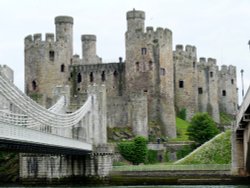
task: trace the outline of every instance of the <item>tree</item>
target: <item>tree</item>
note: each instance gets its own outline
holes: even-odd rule
[[[196,116],[195,114],[191,120],[191,125],[188,127],[187,132],[189,139],[194,141],[198,144],[200,145],[209,140],[219,133],[219,131],[217,127],[215,122],[213,120],[208,114],[209,113],[197,113]]]
[[[135,165],[137,165],[141,163],[145,162],[145,161],[147,154],[147,139],[141,136],[137,136],[132,142],[122,142],[118,144],[118,149],[121,155],[127,160],[131,162]]]

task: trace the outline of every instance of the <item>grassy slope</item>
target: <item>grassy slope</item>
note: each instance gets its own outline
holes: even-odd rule
[[[178,137],[172,140],[175,141],[189,141],[187,133],[187,128],[190,124],[188,122],[181,119],[177,117],[176,120],[177,136]]]
[[[227,131],[220,134],[215,137],[198,148],[190,154],[184,158],[176,162],[175,164],[184,164],[182,165],[191,164],[227,164],[231,163],[231,139],[230,141],[231,136],[231,132]]]

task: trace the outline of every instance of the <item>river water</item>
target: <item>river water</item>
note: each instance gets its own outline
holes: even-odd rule
[[[85,186],[65,186],[61,185],[63,186],[57,186],[57,187],[58,188],[250,188],[250,185],[217,185],[191,185],[185,186],[186,185],[177,186],[179,185],[173,186],[167,186],[169,185],[163,186],[96,186],[98,187],[93,186],[89,187]],[[34,187],[36,188],[56,188],[56,187],[50,186],[45,187],[40,187]],[[13,187],[13,186],[10,188],[31,188],[29,187]]]

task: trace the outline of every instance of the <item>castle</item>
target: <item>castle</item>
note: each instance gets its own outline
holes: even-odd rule
[[[118,62],[102,63],[102,59],[96,54],[96,35],[82,35],[82,58],[77,55],[73,55],[73,18],[68,16],[59,16],[55,18],[55,35],[52,33],[47,33],[43,41],[41,34],[28,35],[25,39],[25,92],[34,99],[44,106],[49,107],[55,102],[58,88],[64,89],[66,85],[71,87],[68,95],[71,105],[68,110],[68,114],[81,106],[86,98],[86,92],[88,85],[92,84],[101,85],[105,85],[107,94],[107,124],[109,128],[118,127],[132,127],[134,135],[141,135],[148,136],[148,122],[153,121],[160,122],[162,134],[169,137],[176,137],[175,116],[178,111],[185,109],[189,120],[197,112],[209,112],[216,122],[220,123],[220,112],[231,114],[236,113],[237,103],[236,68],[233,66],[227,66],[223,65],[220,70],[216,64],[216,60],[211,58],[201,58],[197,60],[196,47],[188,45],[186,46],[177,45],[174,51],[172,45],[172,32],[168,29],[148,27],[144,27],[145,15],[144,11],[132,10],[127,13],[127,30],[125,35],[126,53],[125,62],[120,57]]]

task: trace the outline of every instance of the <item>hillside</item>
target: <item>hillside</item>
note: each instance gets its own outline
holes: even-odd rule
[[[184,165],[191,164],[227,164],[231,163],[231,133],[230,131],[226,131],[214,137],[214,138],[207,142],[182,159],[174,163],[176,164],[180,164]]]

